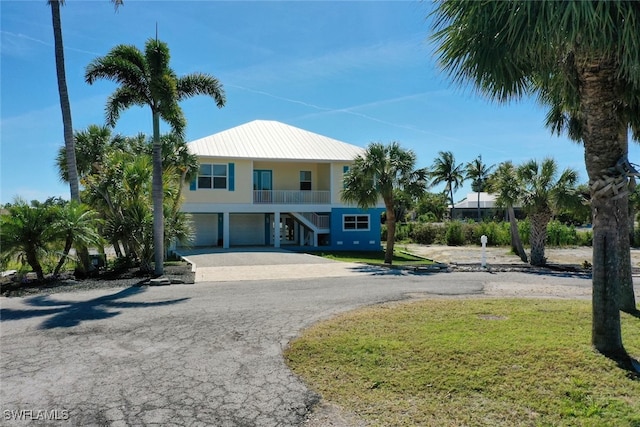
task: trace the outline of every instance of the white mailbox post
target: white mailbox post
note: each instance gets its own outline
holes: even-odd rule
[[[486,268],[486,246],[488,239],[486,235],[482,235],[481,237],[482,251],[481,262],[481,266],[484,268]]]

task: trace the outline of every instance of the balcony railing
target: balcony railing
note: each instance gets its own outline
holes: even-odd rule
[[[331,191],[297,191],[275,190],[254,190],[253,200],[255,204],[331,204]]]

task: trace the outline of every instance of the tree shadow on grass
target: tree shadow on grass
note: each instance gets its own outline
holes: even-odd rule
[[[190,298],[184,298],[155,302],[140,302],[122,301],[122,299],[145,292],[147,288],[137,287],[130,287],[110,295],[103,296],[85,301],[67,301],[54,299],[47,295],[40,295],[26,299],[24,303],[34,308],[31,309],[12,309],[4,308],[0,309],[0,318],[1,322],[53,315],[40,325],[39,329],[50,329],[60,327],[64,328],[76,326],[85,321],[98,320],[111,318],[120,314],[121,310],[112,311],[115,309],[141,308],[163,306],[175,304],[188,300]]]

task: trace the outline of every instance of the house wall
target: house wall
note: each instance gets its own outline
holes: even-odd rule
[[[300,171],[311,171],[312,177],[312,191],[329,191],[330,185],[324,185],[328,183],[328,177],[322,177],[320,173],[324,173],[326,168],[322,168],[323,164],[298,162],[279,162],[253,161],[253,168],[257,170],[271,170],[273,179],[273,190],[279,190],[300,191]]]
[[[336,250],[380,250],[381,246],[381,221],[380,219],[383,209],[375,208],[364,210],[357,208],[333,208],[331,214],[331,233],[330,235],[331,247]],[[369,230],[343,230],[343,221],[344,215],[369,215]]]
[[[344,186],[343,182],[344,182],[345,167],[350,167],[351,163],[345,163],[336,163],[332,164],[332,204],[341,204],[341,194],[343,190]]]
[[[253,203],[253,197],[252,187],[253,179],[253,172],[251,160],[223,159],[202,157],[198,159],[200,163],[228,164],[233,164],[233,177],[228,171],[228,188],[233,182],[233,190],[227,189],[194,189],[193,185],[187,184],[183,190],[185,198],[185,203]]]

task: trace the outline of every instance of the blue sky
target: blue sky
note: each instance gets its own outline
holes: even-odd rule
[[[586,182],[582,148],[563,137],[555,137],[543,126],[545,110],[531,99],[502,106],[483,99],[471,90],[453,86],[438,68],[428,39],[430,2],[402,1],[305,1],[291,2],[269,1],[151,1],[129,0],[116,12],[108,0],[79,1],[68,0],[62,10],[67,75],[74,129],[84,129],[90,124],[104,124],[104,102],[116,86],[106,80],[90,86],[84,83],[84,68],[94,57],[104,55],[116,44],[131,44],[143,49],[146,40],[154,36],[157,22],[160,38],[171,47],[171,65],[179,75],[199,71],[215,75],[224,85],[228,105],[218,110],[211,98],[199,97],[181,103],[188,121],[187,141],[197,139],[257,119],[276,120],[362,147],[373,141],[396,141],[417,154],[419,168],[430,165],[440,150],[452,150],[458,162],[468,162],[481,154],[488,165],[508,160],[518,163],[534,158],[554,157],[562,167],[574,167]],[[1,42],[0,203],[10,202],[17,194],[28,200],[59,196],[69,198],[68,185],[59,181],[54,161],[57,150],[64,143],[56,80],[51,15],[45,1],[1,1]],[[123,113],[115,131],[124,135],[151,134],[151,114],[148,109],[136,108]],[[630,161],[638,157],[638,146],[630,146]],[[468,184],[455,195],[461,200],[470,188]]]

